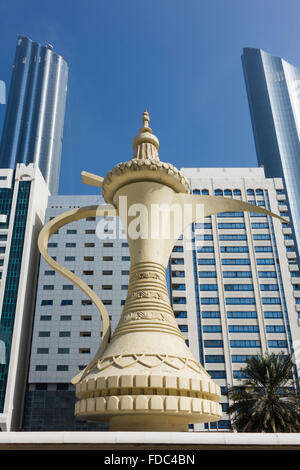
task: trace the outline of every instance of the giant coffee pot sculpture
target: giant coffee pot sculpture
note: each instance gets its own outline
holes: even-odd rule
[[[89,297],[101,313],[103,330],[102,341],[94,358],[86,368],[73,378],[72,383],[76,385],[77,402],[75,408],[76,417],[86,420],[109,421],[110,430],[141,431],[187,431],[189,423],[217,421],[221,418],[220,390],[188,348],[176,322],[169,300],[165,276],[165,272],[170,254],[175,243],[186,227],[199,218],[227,211],[255,211],[278,217],[262,208],[234,199],[209,196],[197,196],[190,194],[189,182],[182,173],[171,164],[161,162],[158,155],[159,143],[149,126],[149,114],[143,113],[143,127],[133,141],[134,154],[132,160],[117,165],[104,178],[84,172],[82,178],[84,183],[102,187],[103,198],[110,206],[91,206],[73,210],[56,217],[45,226],[39,236],[39,249],[46,261],[58,272],[74,283]],[[109,216],[118,214],[127,233],[131,261],[129,286],[125,305],[117,327],[111,337],[109,316],[103,303],[83,281],[51,258],[47,251],[48,240],[53,233],[68,223],[91,216]],[[168,210],[163,224],[159,224],[160,219],[153,215],[153,209],[162,206]],[[140,237],[131,225],[136,228],[136,211],[144,214],[139,220]]]

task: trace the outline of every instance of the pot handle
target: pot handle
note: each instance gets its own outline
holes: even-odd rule
[[[89,286],[77,276],[52,258],[49,254],[47,250],[48,241],[53,234],[62,227],[70,223],[87,217],[104,216],[117,216],[118,214],[114,207],[94,205],[71,210],[59,215],[45,225],[39,234],[38,243],[38,247],[41,254],[47,263],[56,271],[81,289],[95,305],[101,314],[103,334],[101,342],[95,356],[85,369],[78,374],[71,380],[72,384],[77,384],[96,364],[98,359],[102,354],[106,348],[111,336],[111,325],[108,312],[101,300]]]

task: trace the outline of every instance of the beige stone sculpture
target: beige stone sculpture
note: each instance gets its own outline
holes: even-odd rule
[[[159,143],[149,126],[149,114],[143,113],[143,127],[133,141],[134,156],[131,160],[117,165],[104,178],[82,171],[83,183],[101,187],[104,200],[109,206],[93,206],[72,210],[53,219],[41,231],[38,244],[41,254],[54,269],[75,284],[92,300],[102,316],[102,341],[91,363],[72,380],[76,387],[77,402],[75,409],[76,417],[86,420],[108,421],[110,430],[117,431],[187,431],[190,423],[209,422],[221,419],[220,390],[196,358],[191,353],[178,327],[169,301],[165,273],[171,251],[177,239],[191,223],[202,217],[228,211],[255,211],[284,219],[261,208],[238,200],[220,197],[191,195],[189,183],[183,174],[171,164],[161,162],[158,155]],[[106,216],[119,215],[126,232],[130,251],[130,280],[126,301],[119,323],[112,335],[107,310],[101,301],[83,281],[51,258],[47,251],[48,240],[53,233],[66,224],[90,216]],[[157,216],[157,208],[165,210],[163,220]]]

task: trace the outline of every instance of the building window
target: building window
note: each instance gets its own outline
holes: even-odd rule
[[[287,348],[288,346],[287,341],[285,340],[268,340],[268,347],[273,348]]]
[[[186,290],[186,285],[184,284],[172,284],[172,289],[175,290]]]
[[[202,318],[220,318],[220,312],[218,311],[202,311]]]
[[[187,312],[185,311],[176,311],[174,312],[175,318],[187,318]]]
[[[246,348],[250,348],[254,347],[256,348],[260,348],[261,344],[259,340],[232,340],[230,341],[230,345],[231,347]]]
[[[184,264],[184,259],[182,258],[172,258],[171,260],[171,264],[179,265],[180,264]]]
[[[218,228],[221,229],[245,229],[245,224],[243,223],[218,223]]]
[[[231,333],[257,333],[259,332],[259,328],[258,325],[229,325],[228,330]]]
[[[42,337],[50,337],[50,331],[39,331],[39,335],[37,336]]]
[[[46,270],[45,272],[44,270],[44,275],[55,275],[55,271],[51,270]]]
[[[197,247],[197,253],[214,253],[214,247],[210,246],[207,246],[203,247]]]
[[[253,240],[271,240],[270,235],[268,234],[253,234]]]
[[[80,332],[80,337],[91,337],[91,332],[89,331],[82,331],[84,332]]]
[[[265,311],[264,314],[264,318],[283,318],[283,314],[282,311]]]
[[[179,325],[179,328],[181,332],[188,332],[188,326],[186,325]]]
[[[96,231],[95,230],[87,229],[89,230],[85,230],[85,234],[96,234]]]
[[[221,333],[222,331],[222,329],[220,325],[204,325],[203,328],[203,332],[206,333]]]
[[[272,258],[257,258],[256,260],[256,264],[259,265],[274,265],[274,259]]]
[[[122,256],[122,261],[130,261],[130,256]]]
[[[111,242],[104,242],[103,245],[103,247],[113,247],[113,243]],[[123,244],[122,245],[123,247]]]
[[[275,271],[259,271],[258,273],[258,277],[261,278],[277,278],[277,275]]]
[[[237,212],[228,212],[218,213],[217,215],[218,219],[220,217],[244,217],[244,213],[239,211],[235,211]]]
[[[200,287],[200,291],[217,291],[218,289],[218,288],[217,284],[200,284],[199,287]]]
[[[262,304],[275,304],[279,305],[281,303],[280,298],[270,297],[271,298],[265,297],[263,297],[262,300]]]
[[[63,299],[65,300],[61,300],[61,306],[68,306],[73,304],[73,300],[69,299]]]
[[[62,288],[64,290],[73,290],[74,288],[74,286],[72,285],[63,285]]]
[[[122,270],[121,273],[123,275],[127,275],[125,276],[129,275],[129,270]]]
[[[102,260],[103,258],[103,261],[113,261],[113,257],[111,256],[103,256]]]
[[[74,262],[75,260],[75,256],[65,256],[64,260],[68,262]]]
[[[88,348],[79,348],[79,351],[77,351],[81,354],[90,354],[90,349]]]
[[[60,354],[69,354],[70,351],[69,348],[58,348],[58,349],[57,353]]]
[[[257,312],[255,311],[228,311],[227,313],[227,317],[230,318],[257,318]]]
[[[86,256],[82,259],[84,259],[84,261],[94,261],[94,256]]]
[[[85,299],[81,301],[81,305],[85,306],[88,305],[92,305],[92,300],[88,299]]]
[[[223,347],[223,341],[221,340],[204,340],[204,347],[212,347],[216,348],[219,347]]]
[[[83,275],[89,276],[87,275],[93,275],[94,273],[94,271],[86,270],[84,272],[83,270]]]
[[[223,355],[205,355],[205,362],[208,363],[224,363],[225,361],[225,356]]]
[[[238,370],[234,370],[233,373],[233,378],[236,379],[243,379],[247,378],[247,376],[244,371]]]
[[[81,315],[80,320],[86,321],[90,321],[92,320],[92,316],[90,315]]]
[[[215,265],[215,259],[213,258],[209,258],[207,259],[197,259],[198,266],[199,265]],[[183,259],[182,262],[181,264],[183,264]],[[176,264],[180,264],[178,263],[173,263]]]
[[[271,246],[255,246],[255,252],[271,252],[273,251]]]
[[[207,370],[208,374],[210,375],[212,379],[226,379],[226,371],[224,370]]]
[[[253,285],[251,284],[225,284],[224,286],[224,290],[227,291],[253,291],[254,289]]]
[[[175,246],[172,251],[175,252],[183,252],[184,250],[183,251],[183,246]]]
[[[219,298],[215,297],[211,298],[201,298],[201,304],[204,305],[218,305],[219,303]]]
[[[40,321],[51,321],[52,318],[51,315],[41,315],[40,317]]]
[[[250,259],[246,258],[241,258],[233,259],[227,258],[229,259],[222,259],[222,265],[250,265]]]
[[[174,297],[173,299],[173,303],[176,304],[186,304],[186,298],[184,297]]]
[[[68,248],[75,248],[76,247],[76,243],[67,243],[64,245]]]
[[[77,230],[71,229],[67,229],[66,233],[69,234],[77,234]]]
[[[70,315],[61,315],[60,318],[61,321],[70,321],[72,320],[72,316]]]
[[[249,304],[254,305],[255,303],[255,298],[248,298],[244,297],[238,298],[239,297],[236,297],[232,298],[226,298],[225,300],[227,305],[233,305],[237,304],[242,305],[247,305]]]
[[[45,299],[41,301],[41,306],[46,306],[53,305],[53,300],[51,299],[52,300],[48,299]]]
[[[56,367],[56,371],[61,372],[65,372],[69,370],[69,369],[68,365],[57,365]]]
[[[252,278],[252,272],[250,271],[223,271],[223,277],[226,278]]]
[[[95,247],[95,243],[93,243],[87,242],[89,243],[85,243],[84,246],[85,247],[90,248]]]
[[[35,367],[35,371],[41,372],[43,371],[47,371],[47,365],[36,365]]]
[[[268,229],[269,227],[268,223],[251,223],[251,227],[254,229]]]
[[[220,252],[231,253],[237,252],[240,253],[247,253],[249,252],[249,248],[246,246],[221,246],[220,248]]]
[[[49,348],[37,348],[37,354],[48,354],[49,352]]]
[[[232,234],[228,235],[224,234],[220,234],[219,236],[219,240],[222,241],[247,241],[247,235],[245,234]]]
[[[207,241],[212,241],[213,239],[213,235],[211,234],[196,234],[195,238],[196,240]]]
[[[199,271],[198,273],[198,277],[201,278],[216,278],[217,276],[216,271]]]
[[[285,333],[285,327],[282,325],[267,325],[266,328],[266,332],[269,333]]]
[[[210,223],[195,223],[195,229],[212,229],[212,224]]]
[[[49,243],[48,244],[48,248],[55,248],[59,245],[57,243],[51,242]]]
[[[172,277],[185,277],[185,271],[172,271]]]
[[[251,355],[232,355],[231,358],[232,362],[235,363],[241,363],[246,362],[249,358],[254,357]]]
[[[278,291],[279,289],[278,285],[276,284],[260,284],[260,290],[263,291]]]
[[[60,331],[59,333],[59,337],[71,337],[71,332],[69,331]]]
[[[44,285],[43,288],[43,290],[54,290],[54,285]]]

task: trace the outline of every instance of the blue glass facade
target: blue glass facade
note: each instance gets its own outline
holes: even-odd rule
[[[47,183],[52,194],[56,194],[58,190],[63,129],[68,75],[68,67],[62,57],[52,51],[52,46],[43,46],[25,37],[19,36],[16,51],[4,125],[0,148],[0,168],[15,168],[17,163],[36,163],[39,167],[44,178]]]
[[[298,248],[298,259],[300,244],[300,187],[299,183],[300,177],[300,97],[299,93],[300,81],[300,70],[281,59],[259,49],[245,48],[242,57],[242,61],[256,149],[259,165],[264,165],[266,177],[282,177],[285,184],[289,202],[289,208],[294,227],[296,241]]]
[[[0,364],[0,413],[3,412],[8,373],[12,339],[13,333],[19,281],[22,260],[23,248],[26,225],[28,205],[31,185],[31,181],[24,181],[19,184],[14,223],[10,251],[8,264],[6,281],[0,323],[1,340],[4,341],[6,348],[6,360],[4,364]]]

